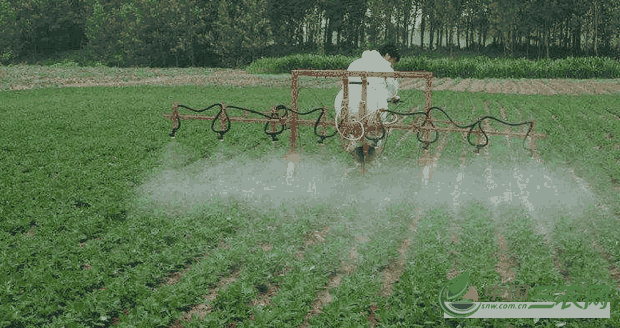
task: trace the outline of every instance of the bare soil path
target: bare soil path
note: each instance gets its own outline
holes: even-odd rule
[[[213,68],[215,69],[162,69],[140,68],[115,69],[105,68],[64,68],[17,66],[10,68],[0,68],[1,90],[20,90],[52,86],[63,87],[115,86],[154,85],[222,85],[242,87],[247,86],[266,86],[288,88],[290,84],[290,74],[268,75],[250,74],[244,70]],[[466,91],[471,92],[504,93],[553,95],[558,94],[607,94],[620,92],[620,79],[589,79],[585,80],[567,79],[466,79],[436,78],[432,82],[436,90]],[[321,79],[302,77],[301,82],[302,87],[332,88],[337,87],[340,82],[336,79]],[[401,89],[424,89],[424,82],[421,78],[401,81]]]

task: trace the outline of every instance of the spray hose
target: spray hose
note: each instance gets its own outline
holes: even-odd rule
[[[432,110],[436,109],[442,112],[454,126],[464,129],[469,128],[467,135],[467,140],[469,144],[476,147],[476,152],[488,145],[489,140],[487,135],[482,127],[482,122],[486,119],[491,119],[509,126],[513,126],[530,125],[523,142],[525,149],[525,142],[533,128],[533,121],[517,123],[508,123],[491,116],[484,116],[472,124],[461,126],[455,123],[445,111],[438,107],[432,107],[426,112],[398,112],[386,109],[379,109],[380,112],[395,114],[396,118],[390,122],[385,124],[392,124],[398,120],[397,115],[407,116],[424,115],[426,119],[420,128],[429,123],[434,129],[435,125],[429,119]],[[352,141],[358,141],[364,137],[369,140],[377,142],[386,138],[386,131],[383,120],[378,120],[383,131],[381,137],[377,138],[372,138],[365,135],[366,131],[363,122],[367,117],[377,113],[374,111],[367,114],[359,120],[352,118],[353,123],[360,124],[362,131],[359,137],[353,138],[344,135],[341,130],[344,119],[338,122],[340,115],[339,111],[335,117],[335,123],[336,131],[330,135],[322,135],[317,132],[317,128],[320,123],[324,113],[323,108],[316,108],[307,112],[302,113],[291,109],[282,104],[275,107],[279,111],[268,115],[261,112],[235,106],[227,106],[228,109],[236,109],[256,114],[272,120],[280,120],[287,117],[289,111],[301,115],[307,115],[320,110],[321,112],[314,125],[314,134],[320,138],[317,142],[322,143],[326,139],[334,136],[338,133],[345,139]],[[202,112],[218,106],[220,110],[215,117],[211,125],[211,130],[219,134],[218,139],[222,140],[225,133],[229,132],[231,125],[228,115],[220,104],[214,104],[201,110],[197,110],[184,105],[179,104],[178,107],[185,108],[195,112]],[[266,122],[264,132],[271,137],[273,141],[277,141],[277,135],[281,134],[285,129],[285,124],[278,122]],[[480,133],[484,136],[485,140],[484,144],[475,144],[471,142],[469,137],[472,133]],[[435,130],[435,138],[431,141],[425,141],[420,138],[420,131],[417,132],[417,140],[425,144],[424,149],[428,149],[429,145],[437,141],[439,132]],[[221,130],[215,130],[215,123],[222,114],[226,123],[226,127]],[[268,132],[269,124],[275,124],[281,124],[281,128],[274,132]],[[176,131],[181,127],[179,119],[177,125],[171,133],[172,137]],[[279,114],[280,110],[284,110],[284,115]],[[473,132],[476,127],[481,132]],[[619,114],[606,110],[615,115]]]

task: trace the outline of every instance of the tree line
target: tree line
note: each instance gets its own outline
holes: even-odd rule
[[[525,54],[548,58],[560,55],[617,55],[620,48],[620,0],[327,0],[3,0],[0,4],[0,62],[7,63],[31,56],[46,56],[69,50],[77,50],[90,60],[121,66],[240,66],[262,56],[280,56],[295,52],[312,52],[328,54],[353,54],[384,42],[394,42],[406,50],[417,46],[427,50],[435,50],[445,45],[450,48],[465,48],[479,50],[491,41],[493,47],[510,56]],[[422,35],[419,44],[414,43],[414,32]]]

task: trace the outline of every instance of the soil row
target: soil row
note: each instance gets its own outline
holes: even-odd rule
[[[262,75],[250,74],[243,70],[225,69],[214,69],[211,74],[192,74],[162,75],[147,77],[141,77],[132,73],[91,76],[78,76],[66,74],[62,77],[52,75],[35,77],[21,76],[1,89],[20,90],[52,86],[65,87],[114,86],[118,87],[140,85],[218,85],[242,87],[249,86],[262,86],[290,88],[290,74],[272,75]],[[563,79],[467,79],[433,78],[434,90],[440,91],[445,90],[475,92],[554,95],[607,94],[620,92],[620,79],[591,79],[585,80]],[[308,88],[328,88],[337,87],[340,82],[336,79],[326,79],[302,77],[300,86]],[[421,79],[408,79],[401,82],[400,89],[415,89],[424,90],[425,81]]]

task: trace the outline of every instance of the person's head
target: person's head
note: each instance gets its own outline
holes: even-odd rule
[[[389,43],[382,45],[379,49],[379,53],[388,61],[393,65],[399,61],[401,56],[400,55],[399,51],[395,45],[391,43]]]

